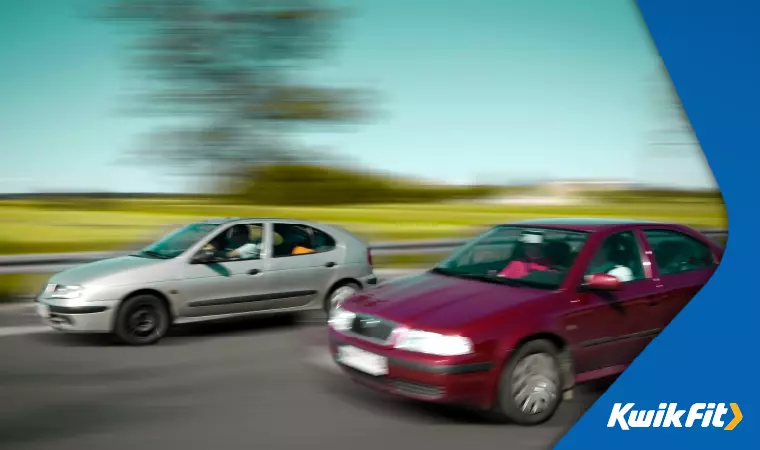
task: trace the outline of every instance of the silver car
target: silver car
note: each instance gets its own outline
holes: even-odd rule
[[[376,284],[369,247],[361,239],[338,227],[288,219],[234,218],[206,221],[187,225],[133,254],[81,265],[54,275],[37,298],[37,311],[52,328],[68,332],[97,333],[113,333],[123,342],[133,345],[145,345],[157,342],[173,324],[256,314],[294,312],[323,309],[328,313],[333,307],[358,291]]]

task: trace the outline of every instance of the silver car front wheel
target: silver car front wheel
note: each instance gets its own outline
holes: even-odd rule
[[[164,303],[156,296],[148,294],[143,294],[128,298],[119,307],[115,321],[114,333],[121,342],[131,345],[151,345],[159,341],[166,333],[171,323],[171,318],[168,310]]]

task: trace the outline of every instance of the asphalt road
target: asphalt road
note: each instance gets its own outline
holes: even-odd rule
[[[289,317],[260,318],[242,321],[190,325],[178,328],[156,346],[140,348],[119,346],[101,337],[74,336],[57,333],[40,324],[30,304],[0,307],[0,449],[21,449],[144,448],[181,449],[286,449],[325,446],[334,449],[371,450],[399,446],[405,448],[446,450],[476,443],[481,448],[549,449],[605,389],[605,385],[583,387],[548,424],[532,428],[495,424],[473,413],[406,401],[368,390],[343,377],[328,355],[324,319],[317,316],[298,322]],[[384,279],[395,278],[408,272],[382,273]]]
[[[137,348],[114,345],[103,338],[65,335],[41,328],[30,306],[0,307],[0,448],[5,450],[26,449],[154,449],[284,449],[321,448],[363,450],[396,448],[458,450],[472,443],[481,448],[549,449],[603,391],[604,386],[584,387],[573,400],[565,403],[552,421],[539,427],[522,427],[490,423],[478,415],[453,409],[421,405],[370,391],[346,379],[332,363],[326,350],[326,329],[319,320],[304,324],[285,317],[180,327],[156,346]]]

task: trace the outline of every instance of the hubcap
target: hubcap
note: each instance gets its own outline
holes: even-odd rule
[[[331,311],[342,304],[344,301],[356,293],[357,291],[356,289],[350,286],[342,286],[336,290],[333,294],[331,298]]]
[[[145,337],[149,336],[156,331],[160,320],[154,307],[144,306],[132,312],[128,321],[129,329],[133,335],[140,337]]]
[[[543,353],[528,355],[518,363],[513,371],[511,383],[513,399],[518,407],[525,413],[533,415],[545,411],[557,399],[559,383],[559,374],[556,362],[550,355]]]

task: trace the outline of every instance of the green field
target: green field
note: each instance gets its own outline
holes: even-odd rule
[[[623,205],[619,204],[603,204],[579,207],[492,205],[472,203],[385,205],[318,208],[314,207],[260,207],[211,204],[188,200],[125,200],[97,210],[91,203],[78,208],[29,202],[13,201],[0,202],[0,253],[6,254],[104,250],[119,248],[154,237],[168,226],[181,224],[204,218],[221,216],[284,217],[312,220],[341,225],[371,241],[439,238],[469,236],[482,230],[484,226],[516,220],[546,217],[614,217],[678,222],[699,227],[725,227],[727,222],[724,207],[719,203],[697,202]]]
[[[215,204],[198,200],[150,200],[140,199],[101,203],[95,202],[59,203],[12,200],[0,201],[0,254],[45,253],[123,249],[156,237],[168,227],[210,217],[288,217],[341,225],[370,241],[381,241],[467,237],[477,234],[489,225],[518,220],[552,217],[610,217],[675,222],[705,228],[724,228],[728,225],[725,210],[721,203],[686,199],[680,202],[622,203],[596,204],[576,207],[564,206],[529,206],[480,204],[475,202],[331,207],[262,207]],[[440,256],[416,256],[376,257],[378,267],[430,265]],[[39,283],[39,277],[19,276],[0,277],[0,297],[9,291],[25,291]]]

